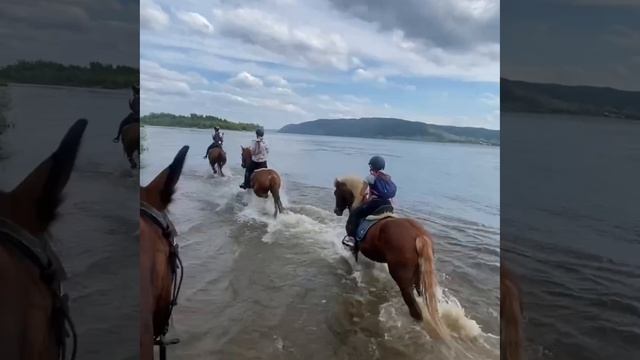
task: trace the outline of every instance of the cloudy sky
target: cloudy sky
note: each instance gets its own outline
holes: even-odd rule
[[[269,0],[265,1],[157,0],[140,0],[142,112],[203,113],[221,116],[237,121],[258,122],[269,128],[278,128],[286,124],[322,118],[380,116],[442,124],[499,129],[499,88],[500,54],[499,33],[500,9],[498,0],[467,0],[451,1],[429,0],[378,1],[352,0]]]
[[[548,82],[575,85],[607,86],[620,89],[640,91],[640,0],[512,0],[503,2],[501,15],[502,29],[501,47],[502,65],[502,76],[517,79],[538,82]]]
[[[67,64],[86,65],[93,61],[138,67],[139,57],[139,9],[137,0],[2,0],[0,7],[0,66],[13,63],[19,60],[46,60]]]

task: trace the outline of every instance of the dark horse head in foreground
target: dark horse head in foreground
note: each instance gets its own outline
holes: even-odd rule
[[[448,338],[448,333],[440,318],[437,293],[438,284],[432,238],[426,230],[417,222],[411,219],[403,218],[386,218],[373,225],[359,246],[360,252],[368,258],[376,262],[387,264],[389,273],[397,285],[412,317],[421,322],[426,314],[429,321],[428,332],[432,338]],[[363,202],[368,184],[362,179],[357,177],[347,177],[335,180],[334,185],[335,206],[334,211],[336,215],[341,216],[345,210],[353,210]],[[413,293],[414,289],[421,295],[428,313],[423,314]]]
[[[268,198],[268,194],[271,193],[274,199],[274,217],[277,217],[277,213],[284,213],[284,208],[280,196],[281,179],[279,174],[274,169],[259,169],[254,171],[251,177],[251,187],[253,190],[255,195],[264,199]],[[252,163],[252,153],[250,148],[246,147],[241,147],[241,162],[242,168],[247,168]]]
[[[56,217],[56,212],[62,201],[62,193],[69,179],[87,122],[81,118],[70,128],[56,151],[36,168],[11,192],[0,192],[0,283],[2,287],[0,294],[0,352],[2,359],[54,359],[65,358],[67,351],[67,330],[74,337],[71,358],[76,356],[75,331],[70,320],[66,296],[62,291],[61,283],[66,277],[65,270],[46,237],[47,230]]]
[[[153,347],[154,343],[160,346],[160,354],[163,359],[165,345],[172,343],[164,341],[164,336],[167,331],[173,307],[176,303],[182,279],[181,264],[175,239],[176,232],[166,213],[168,207],[172,200],[176,185],[180,177],[189,147],[185,145],[177,154],[172,163],[159,174],[146,186],[140,189],[141,204],[140,225],[140,281],[141,293],[140,359],[153,359]]]

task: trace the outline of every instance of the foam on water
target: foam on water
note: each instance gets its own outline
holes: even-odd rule
[[[283,214],[279,214],[277,218],[273,218],[273,199],[260,199],[251,194],[246,207],[237,216],[242,221],[258,221],[267,225],[267,230],[262,240],[267,243],[272,243],[294,239],[307,242],[310,246],[329,258],[334,259],[338,257],[352,258],[351,254],[341,245],[339,240],[342,236],[344,231],[343,225],[336,220],[345,221],[328,211],[309,205],[293,207]],[[462,340],[472,340],[484,335],[477,322],[467,317],[464,309],[458,300],[445,289],[438,288],[438,297],[440,317],[447,328],[454,336]],[[380,283],[395,287],[385,265],[368,261],[361,256],[359,264],[352,266],[353,270],[352,276],[356,281],[359,287],[375,290]],[[389,327],[398,327],[415,326],[409,317],[404,303],[399,294],[393,300],[381,306],[379,319]],[[416,297],[423,313],[427,313],[423,299]],[[309,216],[292,210],[305,211]]]

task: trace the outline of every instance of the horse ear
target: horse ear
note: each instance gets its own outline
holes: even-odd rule
[[[50,223],[55,219],[57,210],[62,201],[62,192],[66,185],[73,169],[83,134],[88,123],[87,119],[79,119],[67,131],[56,151],[31,172],[10,194],[11,198],[13,221],[35,234],[40,234],[46,231]]]
[[[175,187],[181,175],[181,174],[189,147],[190,146],[183,146],[175,157],[172,163],[159,174],[156,177],[152,182],[142,189],[142,199],[160,211],[164,211],[168,206],[172,200],[172,197],[175,191]]]
[[[338,178],[335,178],[334,183],[334,187],[338,188],[337,187],[339,186],[340,182]]]

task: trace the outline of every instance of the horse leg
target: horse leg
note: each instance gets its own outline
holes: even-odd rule
[[[224,177],[225,176],[222,169],[223,166],[220,162],[218,165],[219,172],[222,177]]]
[[[130,164],[131,169],[135,169],[137,168],[137,164],[134,159],[133,157],[134,153],[132,151],[131,153],[127,153],[127,157]]]
[[[278,213],[283,213],[284,211],[279,192],[279,188],[272,187],[270,190],[273,196],[274,200],[274,209],[275,207],[274,213],[274,217],[277,217]]]
[[[388,263],[388,268],[389,272],[401,291],[403,299],[409,310],[411,317],[418,321],[422,321],[423,317],[416,299],[413,294],[414,278],[415,271],[413,267],[410,267],[404,264],[396,263]]]

